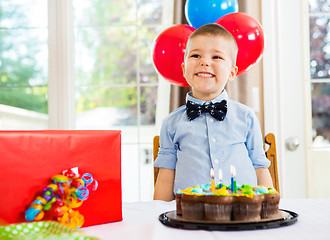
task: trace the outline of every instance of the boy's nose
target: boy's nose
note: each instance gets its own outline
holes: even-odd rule
[[[201,58],[200,61],[201,66],[206,67],[208,67],[210,64],[208,59],[206,58]]]
[[[203,60],[201,60],[201,66],[209,66],[209,63],[207,61]]]

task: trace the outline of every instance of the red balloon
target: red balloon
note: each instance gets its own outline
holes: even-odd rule
[[[232,34],[236,40],[238,47],[237,63],[238,71],[237,75],[243,74],[251,69],[255,64],[259,62],[262,56],[264,49],[264,35],[263,30],[259,22],[252,17],[244,13],[239,12],[237,13],[232,13],[225,15],[217,20],[216,23],[222,26]]]
[[[179,86],[183,86],[185,87],[189,86],[184,77],[181,66],[184,60],[184,53],[186,48],[186,44],[190,34],[196,29],[192,27],[184,24],[179,24],[170,27],[166,29],[158,35],[154,41],[153,46],[153,59],[154,65],[157,70],[166,80]]]

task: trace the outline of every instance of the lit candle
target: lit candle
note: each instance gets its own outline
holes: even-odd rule
[[[236,176],[236,168],[232,165],[230,166],[231,176],[232,174],[231,181],[231,191],[237,193],[237,188],[235,176]]]
[[[210,173],[212,179],[211,180],[211,190],[214,194],[215,193],[215,189],[214,176],[214,172],[213,168],[211,168]]]
[[[223,178],[222,174],[222,171],[223,170],[219,169],[219,189],[223,188],[222,187],[222,176]]]

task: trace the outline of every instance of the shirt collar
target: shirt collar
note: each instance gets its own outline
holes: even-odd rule
[[[210,101],[206,101],[208,102],[198,99],[197,99],[192,96],[192,92],[188,92],[186,95],[186,103],[189,100],[198,104],[203,105],[207,103],[211,103],[220,102],[223,100],[228,100],[228,95],[226,91],[227,90],[223,90],[223,92],[215,98]]]

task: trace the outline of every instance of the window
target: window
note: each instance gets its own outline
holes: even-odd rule
[[[155,128],[157,94],[158,90],[158,77],[153,66],[151,56],[152,42],[164,27],[164,1],[156,0],[129,0],[125,1],[119,0],[108,1],[88,0],[73,0],[74,11],[75,55],[75,63],[74,72],[75,76],[76,116],[76,128],[81,129],[122,129],[122,157],[123,179],[123,200],[150,200],[152,196],[153,188],[152,139],[156,133]],[[136,199],[132,196],[141,196]]]
[[[316,147],[329,146],[330,136],[330,13],[330,0],[309,0],[310,26],[310,63],[312,107],[313,142],[313,146]]]
[[[48,126],[48,105],[47,101],[48,83],[48,68],[47,64],[48,58],[47,41],[48,41],[47,18],[47,1],[33,0],[2,0],[0,3],[0,99],[0,129],[46,129]]]
[[[163,88],[169,88],[169,84],[162,84],[153,66],[151,54],[153,40],[162,30],[172,24],[173,14],[173,2],[164,0],[111,0],[107,1],[95,0],[2,0],[0,6],[4,11],[0,12],[1,33],[0,64],[0,129],[7,129],[97,129],[118,129],[122,131],[122,177],[124,201],[151,200],[153,190],[152,137],[157,134],[156,117],[156,106],[161,94],[166,92]],[[32,119],[31,124],[27,126],[26,121],[28,115]],[[168,106],[159,110],[168,113]],[[165,101],[170,98],[165,96]]]

